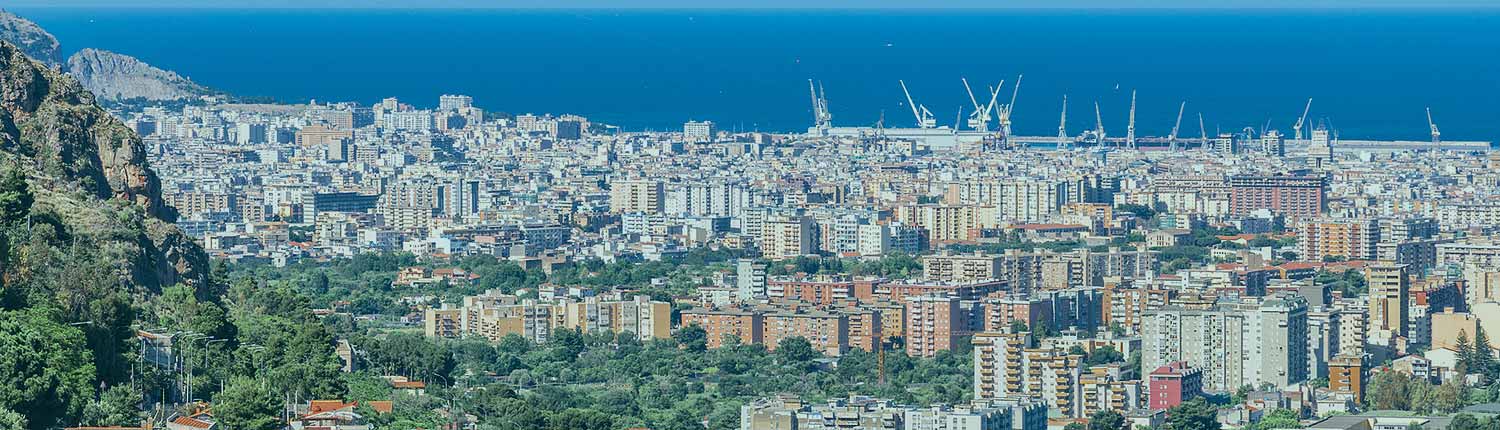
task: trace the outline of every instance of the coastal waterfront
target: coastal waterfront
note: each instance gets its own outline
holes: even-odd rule
[[[1202,112],[1210,133],[1264,125],[1286,129],[1296,120],[1307,97],[1317,98],[1309,121],[1325,120],[1347,138],[1426,140],[1423,108],[1431,106],[1450,139],[1493,140],[1500,134],[1500,58],[1482,53],[1500,51],[1500,14],[1492,10],[1379,10],[1348,14],[1330,10],[1126,11],[849,11],[167,10],[27,9],[25,13],[59,36],[67,52],[90,46],[128,53],[213,87],[248,96],[272,96],[286,101],[343,100],[371,103],[387,96],[419,100],[460,92],[478,97],[490,111],[578,113],[631,130],[668,130],[689,119],[718,121],[725,129],[784,132],[804,129],[811,118],[803,83],[810,78],[825,83],[836,123],[848,126],[872,126],[884,111],[888,127],[913,125],[896,80],[905,80],[918,100],[933,110],[939,123],[950,125],[969,104],[958,78],[966,77],[978,87],[1026,74],[1014,120],[1018,134],[1053,136],[1063,94],[1074,102],[1074,135],[1092,124],[1091,102],[1100,102],[1107,129],[1124,130],[1131,88],[1140,90],[1140,134],[1166,136],[1180,102],[1187,99],[1189,119]]]

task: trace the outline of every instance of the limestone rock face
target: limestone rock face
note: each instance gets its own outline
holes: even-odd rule
[[[118,257],[122,278],[142,287],[157,288],[179,282],[196,286],[206,284],[209,276],[208,259],[202,248],[171,224],[177,213],[162,200],[160,180],[149,165],[144,143],[130,128],[95,103],[95,97],[76,80],[27,57],[20,48],[0,40],[0,159],[18,161],[29,173],[28,180],[40,203],[57,213],[68,228],[98,241],[95,245]],[[97,231],[111,232],[100,236]]]
[[[50,67],[60,67],[62,61],[59,42],[55,37],[33,22],[6,11],[0,9],[0,40],[7,41],[18,47],[29,56]]]
[[[104,100],[144,99],[153,101],[186,99],[214,93],[209,89],[175,73],[154,67],[134,57],[107,51],[89,48],[81,50],[68,59],[68,72],[81,82],[83,86]]]

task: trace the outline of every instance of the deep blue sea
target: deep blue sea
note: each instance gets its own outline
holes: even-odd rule
[[[1093,101],[1099,101],[1110,134],[1123,135],[1131,89],[1139,89],[1138,131],[1142,135],[1167,135],[1182,99],[1188,101],[1182,135],[1197,136],[1197,113],[1204,114],[1209,132],[1270,125],[1288,134],[1308,97],[1315,98],[1309,122],[1325,121],[1347,138],[1427,139],[1426,107],[1430,107],[1446,139],[1500,140],[1500,10],[1034,11],[778,11],[336,10],[16,9],[54,33],[69,53],[89,46],[124,53],[235,94],[275,97],[287,101],[374,101],[391,95],[418,106],[434,106],[440,93],[467,93],[488,110],[516,113],[576,113],[634,130],[676,128],[689,119],[717,121],[724,129],[804,130],[811,121],[807,79],[823,81],[836,125],[872,125],[884,110],[887,126],[910,126],[913,120],[897,81],[904,78],[919,103],[931,108],[941,123],[953,124],[961,107],[971,111],[960,77],[979,87],[1005,79],[1005,100],[1018,74],[1024,74],[1013,126],[1021,134],[1055,135],[1062,95],[1070,96],[1069,133],[1094,126]]]

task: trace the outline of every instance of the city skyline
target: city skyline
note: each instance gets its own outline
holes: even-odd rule
[[[1046,2],[1070,11],[894,10],[891,0],[841,10],[584,10],[605,1],[566,0],[547,10],[404,9],[406,0],[359,9],[190,9],[32,9],[0,15],[0,351],[0,430],[636,430],[1500,430],[1500,251],[1500,149],[1492,141],[1499,98],[1500,13],[1418,10],[1092,12],[1097,0]],[[1313,7],[1383,7],[1400,1],[1324,0]],[[440,0],[439,7],[522,5],[529,1]],[[210,4],[192,0],[135,1],[134,5]],[[299,6],[353,5],[350,0],[308,0]],[[1187,1],[1133,2],[1134,7],[1185,5]],[[854,4],[811,0],[802,7]],[[655,0],[643,6],[698,4]]]

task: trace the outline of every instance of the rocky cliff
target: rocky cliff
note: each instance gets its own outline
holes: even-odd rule
[[[0,10],[0,40],[7,41],[18,47],[29,56],[38,60],[49,66],[60,67],[61,63],[60,46],[58,40],[52,35],[34,23],[4,10]]]
[[[82,83],[84,87],[104,100],[119,100],[140,98],[150,100],[176,100],[212,94],[211,90],[175,73],[157,68],[131,56],[90,48],[79,51],[68,59],[68,72]]]
[[[144,144],[134,132],[95,103],[95,97],[76,80],[27,57],[20,48],[0,40],[0,161],[18,163],[25,171],[43,217],[55,217],[60,236],[74,238],[92,251],[102,252],[101,259],[114,262],[122,281],[152,289],[180,282],[198,287],[208,280],[208,260],[201,248],[170,224],[176,213],[162,201],[159,178],[149,165]]]

